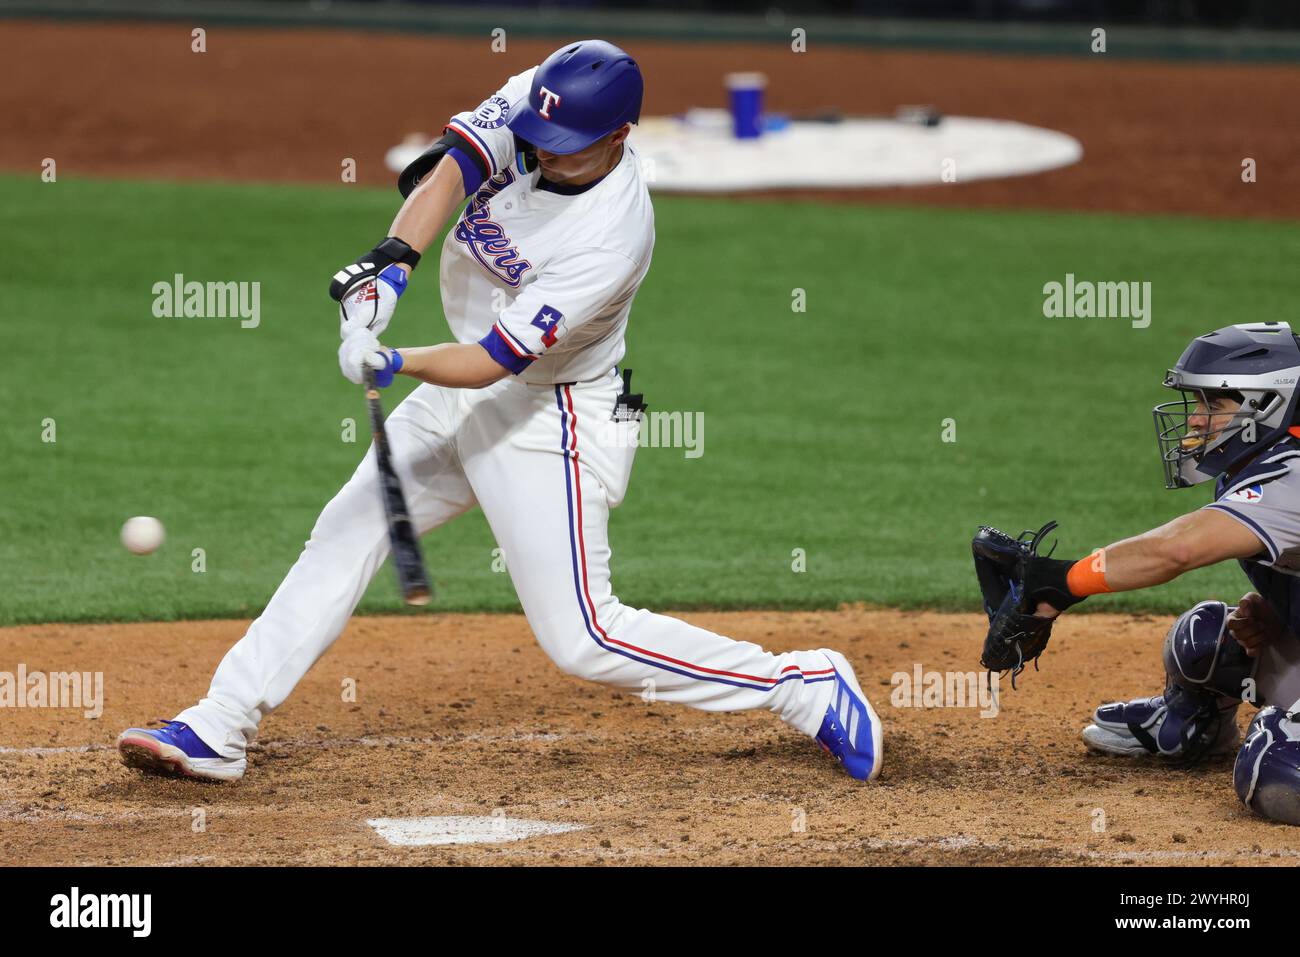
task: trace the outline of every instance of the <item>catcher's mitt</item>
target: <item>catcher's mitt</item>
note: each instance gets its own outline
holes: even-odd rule
[[[1038,554],[1038,548],[1044,537],[1058,525],[1050,521],[1036,532],[1026,531],[1016,538],[989,526],[982,526],[972,542],[976,572],[990,624],[981,657],[981,665],[991,671],[1012,671],[1012,683],[1029,661],[1036,663],[1050,639],[1054,618],[1037,617],[1033,612],[1044,597],[1059,611],[1080,600],[1048,584],[1061,576],[1060,569],[1053,567],[1070,565]]]

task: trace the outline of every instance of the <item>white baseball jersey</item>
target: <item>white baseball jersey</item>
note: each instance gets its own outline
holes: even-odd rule
[[[440,267],[442,302],[451,331],[459,342],[481,342],[496,359],[526,382],[537,384],[586,381],[610,371],[625,355],[624,335],[633,298],[649,268],[654,242],[653,209],[635,152],[625,144],[622,158],[609,174],[592,184],[575,188],[547,182],[539,170],[524,173],[516,155],[514,134],[505,126],[512,104],[526,97],[534,69],[515,76],[475,111],[457,114],[448,125],[467,140],[487,167],[490,178],[478,188],[443,244]]]
[[[441,281],[445,314],[458,341],[481,342],[514,373],[484,389],[457,389],[422,383],[386,420],[393,464],[402,482],[412,523],[423,535],[478,505],[492,528],[537,641],[565,672],[641,695],[652,687],[657,700],[678,702],[707,710],[769,709],[806,735],[818,734],[837,689],[835,663],[821,650],[774,652],[620,602],[611,588],[608,516],[627,491],[641,423],[615,416],[623,382],[613,368],[624,354],[624,333],[633,296],[649,266],[654,239],[651,203],[634,154],[628,147],[614,171],[588,188],[559,192],[517,166],[504,117],[529,88],[532,71],[513,78],[475,112],[459,114],[452,122],[489,173],[449,235],[442,250]],[[390,548],[373,450],[317,520],[308,545],[262,614],[220,663],[206,698],[178,717],[225,758],[242,757],[263,718],[283,701],[310,667],[334,643]],[[454,160],[475,179],[479,167],[457,152]]]

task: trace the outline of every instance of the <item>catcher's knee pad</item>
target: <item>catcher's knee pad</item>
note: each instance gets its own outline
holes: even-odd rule
[[[1245,805],[1260,816],[1294,825],[1300,825],[1300,722],[1293,721],[1288,713],[1269,706],[1260,710],[1250,725],[1248,733],[1236,759],[1233,776],[1236,793]]]
[[[1253,680],[1256,662],[1227,630],[1226,623],[1231,608],[1221,601],[1210,600],[1201,602],[1181,615],[1169,629],[1164,643],[1163,660],[1169,683],[1194,694],[1214,694],[1239,701],[1254,700]]]

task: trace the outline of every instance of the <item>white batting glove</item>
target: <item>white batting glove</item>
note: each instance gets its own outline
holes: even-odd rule
[[[364,368],[368,367],[377,371],[387,369],[391,364],[389,352],[374,334],[367,329],[361,328],[344,339],[338,351],[340,369],[345,378],[357,385],[363,384]]]
[[[391,320],[398,300],[407,287],[408,275],[396,264],[387,267],[376,275],[365,277],[346,289],[340,301],[340,336],[344,339],[359,331],[367,330],[376,336],[382,335]],[[345,276],[347,269],[340,271],[339,276]]]

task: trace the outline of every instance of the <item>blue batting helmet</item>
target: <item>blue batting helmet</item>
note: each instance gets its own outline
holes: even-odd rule
[[[537,68],[527,97],[511,107],[507,126],[522,139],[535,146],[556,154],[571,154],[581,150],[627,123],[639,121],[643,92],[643,79],[638,65],[627,53],[607,41],[592,39],[569,44],[553,53]]]

